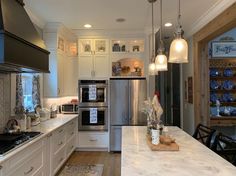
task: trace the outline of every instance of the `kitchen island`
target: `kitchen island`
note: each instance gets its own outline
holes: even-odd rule
[[[169,131],[168,134],[172,137],[176,139],[176,143],[179,145],[180,149],[179,151],[151,151],[147,144],[146,137],[146,127],[142,126],[123,126],[122,129],[122,145],[121,168],[121,176],[190,176],[188,175],[195,176],[235,176],[236,172],[236,168],[230,163],[209,149],[186,133],[178,127],[168,127]]]

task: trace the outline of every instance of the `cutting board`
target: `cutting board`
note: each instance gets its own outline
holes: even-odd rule
[[[147,143],[149,147],[152,151],[179,151],[179,146],[175,143],[177,142],[172,142],[172,143],[168,145],[159,143],[160,144],[156,145],[152,144],[151,139],[151,137],[147,135],[146,137]]]

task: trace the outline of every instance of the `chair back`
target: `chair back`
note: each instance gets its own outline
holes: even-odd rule
[[[220,133],[216,135],[214,142],[211,148],[212,150],[224,158],[231,163],[236,166],[236,140],[232,138],[221,133]]]
[[[201,124],[199,124],[196,129],[193,135],[193,137],[205,145],[206,145],[209,149],[211,145],[211,141],[213,136],[216,131],[215,129],[212,129],[208,127]]]

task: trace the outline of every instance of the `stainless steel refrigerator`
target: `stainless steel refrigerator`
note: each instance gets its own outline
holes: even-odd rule
[[[121,151],[121,132],[122,126],[131,126],[138,125],[136,126],[146,125],[147,122],[145,114],[142,111],[143,102],[147,99],[147,84],[145,78],[133,79],[126,79],[122,78],[118,79],[114,78],[110,80],[110,151]]]

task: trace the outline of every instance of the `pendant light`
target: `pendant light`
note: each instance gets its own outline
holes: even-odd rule
[[[184,32],[180,23],[181,14],[180,13],[180,0],[179,0],[178,15],[178,25],[175,34],[175,38],[172,42],[170,46],[169,61],[171,63],[188,63],[188,45],[185,39],[183,39],[183,36]]]
[[[155,61],[156,69],[159,71],[167,71],[167,58],[164,53],[164,51],[165,51],[163,42],[162,37],[162,0],[160,0],[160,46],[158,50],[158,55],[156,57]]]
[[[148,3],[149,1],[152,5],[152,54],[148,69],[149,75],[158,75],[158,72],[156,68],[155,61],[155,55],[154,44],[155,46],[154,39],[155,35],[154,34],[154,9],[153,11],[154,2],[156,2],[156,0],[148,0]]]

